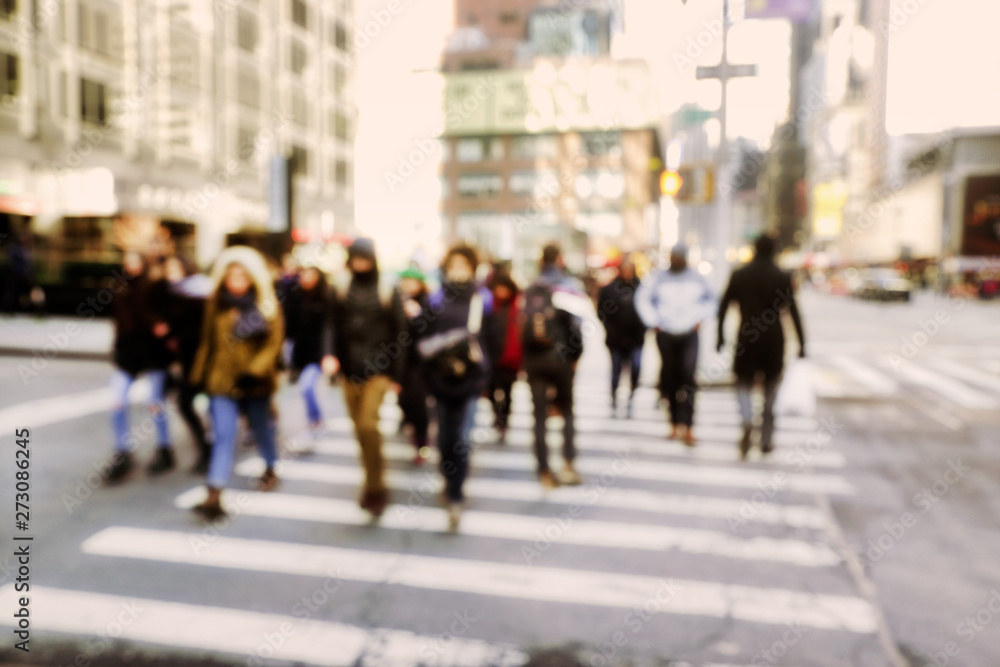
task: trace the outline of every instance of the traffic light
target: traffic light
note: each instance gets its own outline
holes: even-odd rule
[[[678,171],[667,170],[662,173],[660,180],[660,189],[662,194],[671,197],[676,197],[684,184],[684,180]]]

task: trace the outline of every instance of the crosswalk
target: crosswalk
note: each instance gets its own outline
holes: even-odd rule
[[[486,402],[481,404],[474,433],[468,506],[458,535],[447,534],[447,517],[438,504],[440,481],[433,467],[412,468],[413,447],[396,434],[399,410],[388,402],[381,411],[393,504],[375,526],[354,502],[362,476],[349,422],[338,416],[327,420],[328,436],[312,441],[293,437],[279,466],[280,488],[271,494],[247,490],[264,463],[250,453],[236,464],[234,486],[224,497],[231,517],[205,527],[184,512],[203,497],[203,489],[192,484],[172,495],[178,519],[155,525],[110,524],[81,539],[78,557],[92,569],[124,574],[115,590],[89,590],[85,580],[72,587],[32,586],[34,631],[82,637],[113,633],[116,640],[220,656],[245,665],[524,665],[534,646],[580,646],[582,664],[607,664],[607,645],[636,664],[750,665],[791,627],[805,633],[780,665],[850,665],[848,646],[879,644],[879,613],[852,579],[826,513],[814,497],[855,494],[835,439],[795,461],[784,458],[823,430],[822,418],[784,417],[778,422],[777,453],[740,462],[736,450],[735,402],[729,391],[702,391],[696,427],[700,443],[693,449],[665,440],[667,425],[650,392],[638,393],[632,419],[612,418],[605,392],[582,386],[577,399],[578,467],[586,483],[544,492],[534,477],[529,395],[519,384],[507,444],[496,444]],[[721,622],[740,641],[691,644],[691,635],[712,635]],[[559,464],[558,416],[548,425],[553,464]],[[262,590],[254,606],[240,605],[235,591]],[[10,585],[0,589],[5,602],[16,594]]]
[[[898,353],[874,354],[819,354],[810,356],[817,397],[838,399],[876,399],[897,397],[908,391],[920,392],[935,402],[956,409],[972,411],[988,411],[1000,408],[1000,360],[975,356],[975,350],[955,350],[956,354],[944,354],[944,349],[919,353],[908,358]]]

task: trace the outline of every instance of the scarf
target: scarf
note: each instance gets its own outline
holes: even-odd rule
[[[239,312],[239,316],[234,324],[232,334],[236,339],[251,340],[265,338],[269,332],[269,324],[257,306],[256,297],[256,291],[253,287],[241,296],[235,296],[223,287],[219,292],[219,302],[222,307],[227,309],[236,308]]]

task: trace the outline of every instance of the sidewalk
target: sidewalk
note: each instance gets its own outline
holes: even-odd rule
[[[63,317],[38,317],[17,315],[0,317],[0,355],[32,356],[39,355],[48,358],[57,357],[79,359],[110,360],[114,336],[112,320]]]

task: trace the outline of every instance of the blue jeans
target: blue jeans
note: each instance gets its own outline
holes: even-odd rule
[[[112,423],[115,439],[115,452],[128,452],[136,446],[136,435],[129,433],[129,411],[128,392],[137,377],[117,368],[112,375],[111,387],[114,403],[112,411]],[[158,446],[162,448],[170,446],[167,415],[165,409],[166,370],[158,369],[145,372],[151,387],[150,408],[152,412],[152,418],[156,433]]]
[[[298,379],[298,385],[306,405],[307,418],[310,426],[318,423],[322,421],[322,416],[316,396],[316,384],[322,374],[319,364],[312,363],[302,369]]]
[[[212,395],[210,402],[210,409],[215,437],[212,449],[212,456],[207,479],[207,486],[220,489],[228,484],[233,468],[239,412],[243,410],[262,457],[269,468],[274,466],[277,460],[275,432],[270,414],[270,398],[257,398],[238,401],[224,395]]]
[[[468,473],[471,450],[471,432],[474,422],[478,397],[474,396],[467,399],[451,400],[437,398],[438,424],[438,443],[441,453],[441,471],[445,479],[445,490],[448,500],[452,502],[460,502],[464,501],[463,485]]]
[[[628,363],[630,370],[630,395],[633,394],[638,386],[641,368],[642,346],[632,348],[610,348],[610,352],[612,364],[611,379],[611,391],[613,398],[617,393],[621,374],[625,363]]]

